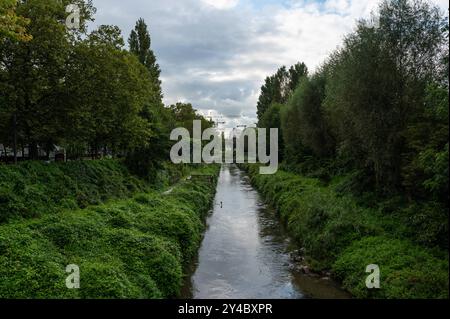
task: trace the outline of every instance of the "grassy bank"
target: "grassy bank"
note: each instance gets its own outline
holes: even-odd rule
[[[72,209],[58,210],[57,214],[42,213],[41,218],[14,220],[0,226],[0,298],[161,298],[177,296],[181,287],[183,275],[182,267],[197,251],[204,225],[203,218],[208,211],[214,196],[218,168],[213,166],[195,170],[193,174],[200,173],[210,175],[211,179],[204,177],[181,181],[168,193],[148,189],[144,192],[136,194],[131,199],[109,201],[105,204],[90,206],[85,209]],[[65,282],[67,275],[65,269],[68,264],[77,264],[80,269],[80,289],[67,289]],[[86,182],[86,187],[104,190],[116,187],[106,185],[103,179],[101,187],[94,182]],[[131,192],[128,188],[127,187],[116,193],[125,196]],[[146,187],[136,180],[131,189]],[[67,190],[67,197],[73,198],[73,193]],[[112,168],[119,164],[111,162]],[[123,178],[130,178],[125,172]],[[50,188],[56,191],[58,187]]]
[[[145,190],[148,185],[130,174],[126,168],[119,161],[111,160],[104,160],[100,161],[77,161],[65,163],[56,163],[48,164],[40,162],[25,162],[18,165],[0,165],[0,223],[15,219],[39,217],[44,213],[55,213],[63,209],[71,209],[84,208],[90,205],[96,205],[113,198],[124,198],[136,192]]]
[[[260,175],[257,166],[246,166],[253,183],[279,212],[281,218],[285,222],[290,233],[301,246],[305,248],[309,263],[314,270],[330,269],[335,277],[343,282],[344,287],[357,298],[448,298],[448,250],[437,248],[428,248],[413,242],[407,235],[403,236],[401,231],[404,227],[399,220],[385,215],[382,211],[361,206],[351,197],[336,193],[332,186],[323,184],[317,179],[302,177],[298,175],[281,171],[274,175]],[[365,280],[368,275],[365,271],[368,264],[378,264],[381,272],[381,289],[368,290],[365,285]]]
[[[38,217],[47,213],[57,213],[62,210],[84,208],[93,205],[97,205],[111,199],[120,199],[129,197],[138,192],[143,192],[152,188],[159,188],[167,186],[177,181],[184,175],[188,173],[188,167],[178,165],[164,164],[161,169],[155,172],[153,180],[145,180],[133,175],[120,160],[97,160],[95,161],[75,161],[64,163],[54,163],[48,164],[36,161],[24,162],[17,165],[0,165],[0,224],[7,221]]]

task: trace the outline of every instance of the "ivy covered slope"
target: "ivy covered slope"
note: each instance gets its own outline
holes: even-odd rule
[[[280,171],[274,175],[260,175],[257,166],[246,166],[254,184],[271,204],[278,210],[290,233],[301,246],[305,247],[309,264],[316,270],[331,269],[334,277],[342,281],[345,287],[357,298],[448,298],[448,248],[437,245],[429,238],[431,230],[435,230],[435,237],[449,238],[441,233],[445,227],[437,220],[414,225],[408,216],[407,210],[389,215],[378,209],[363,206],[349,195],[345,195],[338,191],[338,185],[333,183],[325,184],[318,179],[302,177],[296,174]],[[365,280],[368,275],[365,271],[368,264],[378,264],[381,272],[381,289],[368,290],[365,285]]]
[[[13,220],[0,226],[0,298],[161,298],[177,296],[182,285],[182,266],[193,257],[199,246],[204,225],[202,220],[210,208],[214,196],[218,170],[215,165],[194,170],[192,174],[200,173],[211,176],[183,180],[175,185],[169,192],[148,189],[127,199],[117,200],[83,209],[72,209],[61,210],[56,214],[43,214],[40,218]],[[80,289],[67,289],[65,266],[76,263],[80,269]]]
[[[99,204],[110,198],[123,198],[138,191],[144,191],[148,185],[130,174],[125,166],[116,160],[103,160],[101,161],[76,161],[65,163],[59,163],[48,164],[40,162],[25,162],[15,166],[0,165],[0,223],[15,219],[38,217],[44,213],[56,213],[63,209],[70,209],[83,208],[89,205]]]

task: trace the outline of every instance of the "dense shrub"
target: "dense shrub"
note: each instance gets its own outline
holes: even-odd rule
[[[414,206],[396,211],[387,216],[383,210],[363,206],[351,196],[336,192],[336,185],[325,185],[319,180],[281,171],[274,175],[260,175],[257,165],[245,165],[253,183],[270,203],[276,208],[294,239],[306,250],[311,267],[315,270],[332,269],[343,282],[345,287],[357,297],[408,298],[442,298],[448,295],[448,263],[447,252],[432,244],[443,238],[448,232],[445,221],[447,217],[434,218],[433,220],[419,219],[418,208]],[[384,290],[371,294],[365,286],[365,267],[371,263],[379,264],[383,274]],[[437,213],[442,211],[441,207],[421,206],[425,217],[431,214],[424,209],[433,210]],[[418,244],[433,246],[433,250]]]
[[[114,160],[104,160],[100,161],[77,161],[65,163],[55,163],[49,164],[38,162],[25,162],[18,165],[0,166],[0,223],[15,219],[37,217],[45,213],[55,213],[63,209],[85,208],[90,205],[99,204],[110,198],[124,198],[136,192],[145,190],[147,184],[131,175],[122,163]]]
[[[182,268],[198,250],[204,225],[203,219],[213,200],[218,167],[213,166],[200,170],[202,174],[209,174],[210,178],[200,178],[182,181],[174,186],[170,194],[154,191],[138,194],[131,199],[114,201],[82,210],[68,210],[55,214],[46,214],[37,219],[16,221],[0,226],[0,298],[164,298],[177,296],[181,288],[183,276]],[[66,276],[65,267],[70,264],[77,264],[80,268],[80,289],[68,289],[65,285]]]
[[[404,240],[390,239],[386,237],[367,237],[350,245],[339,257],[333,267],[337,277],[343,280],[344,286],[355,296],[359,298],[373,297],[378,298],[448,298],[448,259],[438,259],[422,248],[414,245]],[[366,265],[375,264],[380,267],[380,289],[368,290],[365,285],[365,279],[368,275],[365,271]]]

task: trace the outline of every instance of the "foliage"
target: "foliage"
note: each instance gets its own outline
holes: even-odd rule
[[[390,217],[378,209],[361,206],[351,195],[342,195],[336,192],[334,184],[325,185],[319,179],[302,177],[298,175],[282,171],[270,176],[258,174],[258,165],[246,165],[253,184],[262,192],[266,200],[276,208],[290,233],[301,247],[305,248],[308,262],[314,270],[332,269],[337,278],[343,281],[345,287],[358,298],[376,297],[383,298],[445,298],[448,294],[448,259],[441,259],[448,253],[436,245],[439,238],[439,245],[448,240],[448,229],[444,229],[448,216],[436,217],[443,211],[441,207],[410,207],[403,209],[398,208]],[[369,293],[364,284],[366,276],[365,267],[372,263],[380,265],[382,273],[382,291]],[[419,219],[419,211],[424,215]],[[434,248],[425,248],[424,245]]]
[[[13,222],[0,226],[0,298],[72,298],[105,299],[116,298],[162,298],[175,297],[179,294],[183,277],[182,269],[195,253],[199,245],[204,226],[203,219],[208,211],[213,198],[218,166],[210,166],[197,171],[212,176],[212,181],[206,178],[179,182],[170,194],[154,191],[135,195],[132,199],[115,201],[81,210],[65,210],[57,214],[46,214],[38,219]],[[66,274],[65,267],[70,264],[77,264],[80,268],[80,289],[67,289],[65,285]]]
[[[99,204],[110,198],[124,198],[136,192],[145,190],[148,185],[129,174],[128,170],[120,162],[113,160],[104,160],[100,161],[80,161],[64,163],[47,164],[38,162],[27,162],[14,166],[0,166],[0,222],[4,222],[12,219],[38,217],[45,213],[57,213],[62,209],[71,209],[82,208],[92,205]]]
[[[276,103],[271,104],[262,117],[259,124],[262,127],[270,129],[271,128],[279,128],[278,137],[278,148],[279,160],[281,161],[283,158],[285,146],[283,136],[283,129],[281,126],[281,120],[283,105]],[[271,136],[267,135],[266,145],[270,145],[270,137]]]
[[[140,116],[144,106],[152,92],[147,71],[132,54],[122,50],[123,40],[120,36],[120,30],[106,26],[101,26],[98,30],[94,31],[85,42],[77,44],[74,49],[70,72],[66,80],[68,101],[66,114],[72,115],[72,121],[65,126],[65,133],[69,142],[78,141],[90,145],[94,153],[106,147],[115,154],[125,153],[139,147],[145,147],[152,134],[151,126],[148,120]]]
[[[326,79],[324,74],[318,73],[310,77],[303,77],[290,100],[288,102],[282,118],[283,135],[287,145],[286,152],[295,153],[302,149],[303,146],[311,150],[314,155],[318,157],[327,157],[334,152],[333,140],[324,115],[322,104],[325,97],[325,89]],[[286,154],[288,158],[294,156],[291,154]]]
[[[258,121],[261,121],[263,115],[273,103],[285,104],[288,99],[297,86],[301,78],[309,73],[305,63],[297,63],[288,70],[284,66],[278,69],[277,73],[266,78],[265,83],[262,87],[257,106]]]
[[[427,87],[427,94],[425,98],[425,106],[417,116],[414,122],[409,125],[406,130],[408,150],[404,157],[408,164],[403,168],[404,184],[407,190],[416,197],[426,198],[429,197],[442,202],[448,202],[448,170],[449,164],[448,156],[449,150],[448,133],[448,90],[436,84]]]
[[[182,127],[188,129],[191,137],[193,137],[193,120],[200,120],[201,124],[202,130],[213,127],[213,123],[197,113],[192,104],[188,103],[177,103],[170,106],[169,109],[172,114],[176,124],[176,127]]]
[[[359,21],[354,32],[346,36],[342,46],[330,55],[323,65],[310,77],[305,73],[295,85],[291,88],[288,73],[284,67],[280,68],[276,75],[268,78],[262,89],[257,107],[260,126],[275,125],[281,112],[282,140],[280,144],[284,146],[284,159],[290,167],[301,166],[305,163],[334,161],[333,167],[345,172],[358,171],[367,178],[357,188],[368,188],[386,197],[402,194],[416,200],[435,200],[443,203],[448,200],[448,153],[446,149],[448,142],[448,76],[445,71],[448,67],[448,21],[437,7],[420,0],[387,0],[382,2],[370,20]],[[278,103],[277,107],[270,107],[274,103]],[[279,113],[273,111],[280,109]]]
[[[338,278],[343,279],[344,286],[357,298],[388,298],[403,299],[448,298],[448,257],[444,259],[437,258],[427,251],[406,241],[384,237],[368,237],[355,242],[342,253],[333,266],[333,270]],[[365,271],[365,267],[369,264],[376,264],[380,266],[380,289],[368,290],[365,285],[365,279],[368,275]]]
[[[29,20],[17,15],[15,11],[17,4],[17,0],[3,0],[0,4],[0,43],[6,39],[10,39],[22,41],[29,41],[32,37],[26,33],[25,27],[29,24]]]
[[[130,52],[136,55],[141,63],[148,69],[152,83],[152,88],[155,93],[155,99],[152,104],[156,105],[161,102],[162,97],[161,82],[159,79],[161,72],[159,66],[156,61],[156,58],[153,51],[151,49],[151,40],[146,23],[143,19],[139,19],[136,23],[134,31],[132,30],[128,41],[130,48]]]

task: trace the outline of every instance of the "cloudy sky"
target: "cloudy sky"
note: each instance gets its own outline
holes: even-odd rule
[[[275,72],[282,65],[291,65],[299,61],[304,61],[312,71],[341,43],[343,36],[354,29],[356,19],[368,17],[373,9],[377,7],[379,0],[126,0],[93,0],[98,12],[93,27],[103,24],[113,24],[121,27],[125,40],[138,18],[143,17],[149,26],[152,39],[152,48],[156,55],[162,71],[162,81],[165,104],[171,104],[179,101],[192,103],[202,114],[225,117],[226,127],[233,127],[239,124],[253,125],[256,120],[256,102],[265,77]],[[429,0],[436,2],[443,8],[448,8],[447,0]]]

